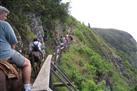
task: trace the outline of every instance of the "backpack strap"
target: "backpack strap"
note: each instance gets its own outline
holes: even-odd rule
[[[33,45],[32,48],[34,48],[34,50],[39,51],[39,45],[38,47],[39,42],[35,44],[33,41]],[[36,48],[37,49],[35,49],[35,48]]]
[[[33,41],[33,46],[38,46],[38,44],[39,42],[35,44]]]

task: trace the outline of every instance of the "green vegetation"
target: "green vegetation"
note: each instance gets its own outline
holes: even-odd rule
[[[116,53],[122,57],[122,59],[127,60],[134,66],[136,66],[135,60],[136,62],[137,58],[137,55],[136,57],[137,53],[137,44],[136,42],[131,35],[126,32],[120,30],[112,29],[101,29],[96,28],[92,29],[96,31],[95,32],[101,36],[109,45],[119,51]]]
[[[57,20],[61,22],[60,23],[64,24],[67,19],[68,15],[69,16],[68,12],[69,13],[68,9],[69,7],[69,3],[61,3],[61,0],[9,0],[11,1],[5,0],[7,1],[1,1],[1,4],[5,6],[9,9],[11,13],[9,19],[11,23],[12,24],[14,25],[16,29],[15,30],[19,31],[20,34],[23,34],[22,37],[26,38],[25,37],[24,35],[26,35],[30,37],[29,34],[31,34],[32,39],[34,37],[32,33],[29,32],[31,32],[30,27],[31,27],[30,25],[30,21],[28,17],[27,18],[27,14],[29,14],[31,13],[41,17],[43,26],[45,32],[48,33],[49,36],[53,37],[53,34],[55,31],[56,22]],[[28,38],[24,39],[27,40],[27,39]]]
[[[74,17],[70,16],[68,11],[69,7],[69,3],[63,4],[65,3],[61,3],[61,0],[4,0],[0,3],[10,9],[11,13],[9,17],[9,22],[13,25],[16,32],[20,34],[21,35],[23,44],[26,44],[27,47],[23,47],[26,48],[28,47],[28,42],[33,39],[36,35],[31,31],[32,29],[29,18],[28,19],[27,14],[32,13],[36,15],[41,17],[42,23],[44,30],[44,35],[48,36],[48,39],[44,41],[46,45],[46,51],[47,55],[49,53],[53,54],[55,46],[56,46],[56,38],[54,35],[57,33],[64,35],[68,33],[72,34],[74,39],[72,43],[66,51],[63,51],[61,56],[59,65],[65,72],[70,78],[74,83],[77,88],[81,91],[104,91],[104,89],[107,89],[106,83],[109,78],[109,90],[107,91],[110,91],[110,87],[111,88],[115,91],[137,91],[137,69],[133,67],[134,62],[135,64],[136,56],[136,49],[137,51],[136,45],[129,39],[127,34],[123,35],[128,39],[124,39],[124,38],[120,36],[124,33],[121,31],[113,35],[114,31],[101,32],[101,34],[99,34],[86,26],[77,21]],[[66,91],[68,90],[64,87],[60,88],[56,88],[56,91]],[[61,26],[58,31],[57,30],[59,26]],[[101,36],[102,33],[104,37]],[[53,79],[56,81],[55,77]],[[107,34],[108,32],[108,35],[104,35]]]
[[[125,65],[127,65],[125,70],[129,70],[128,73],[130,75],[129,78],[127,78],[120,74],[120,73],[117,68],[114,64],[110,57],[111,56],[116,52],[106,44],[105,43],[102,39],[91,30],[86,27],[86,26],[79,24],[78,27],[75,27],[74,34],[75,38],[73,44],[72,43],[68,50],[62,53],[61,61],[60,64],[62,68],[71,78],[75,83],[75,84],[80,91],[104,91],[104,90],[106,87],[105,82],[106,84],[106,78],[110,78],[111,84],[112,89],[115,91],[130,91],[134,86],[127,82],[127,79],[131,79],[129,80],[133,83],[133,81],[131,81],[132,77],[136,75],[136,69],[135,69],[126,61]],[[136,76],[134,79],[135,83],[136,82],[135,80]]]

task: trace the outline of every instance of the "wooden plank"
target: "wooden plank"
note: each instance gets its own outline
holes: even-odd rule
[[[32,91],[52,91],[49,87],[50,73],[50,69],[51,63],[52,55],[48,55],[47,59],[45,61],[42,66],[40,71],[35,81],[34,82],[33,86],[32,87]]]
[[[65,86],[65,84],[61,82],[57,82],[52,85],[55,87],[60,87]],[[71,86],[70,83],[66,82],[67,85],[70,86]]]

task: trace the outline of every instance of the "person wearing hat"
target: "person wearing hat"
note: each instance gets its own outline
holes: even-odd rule
[[[23,69],[22,70],[23,75],[22,73],[24,84],[24,90],[27,91],[31,91],[31,86],[30,82],[31,74],[31,66],[30,61],[21,54],[15,50],[15,47],[17,43],[18,42],[15,34],[13,29],[10,24],[6,21],[5,20],[7,19],[7,15],[11,12],[8,9],[2,6],[0,6],[0,61],[5,60],[11,59],[10,60],[10,62],[15,64],[19,67]]]

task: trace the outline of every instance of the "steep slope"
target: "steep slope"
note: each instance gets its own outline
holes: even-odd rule
[[[120,55],[123,55],[119,49],[116,49],[109,44],[109,42],[103,40],[101,36],[94,31],[79,23],[77,23],[77,25],[74,29],[74,41],[73,43],[68,50],[62,53],[61,61],[60,66],[61,64],[62,69],[64,69],[67,74],[75,81],[75,83],[80,91],[102,91],[108,87],[110,89],[114,91],[128,91],[133,90],[136,85],[137,79],[137,70],[129,63],[128,59],[124,58]],[[122,32],[121,34],[125,35],[127,35]],[[129,55],[127,54],[127,56],[131,56]],[[135,46],[135,45],[136,44],[132,45]]]
[[[124,58],[122,59],[126,59],[130,61],[129,62],[134,66],[137,67],[137,43],[129,33],[122,31],[114,29],[105,29],[97,28],[93,28],[94,31],[98,34],[104,39],[105,39],[106,42],[118,51],[121,52],[122,55],[120,56]]]

